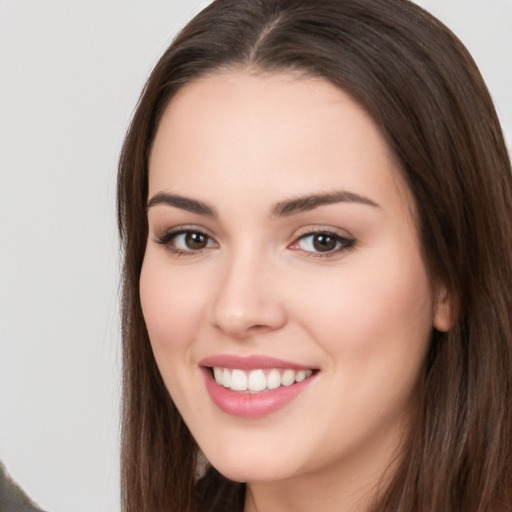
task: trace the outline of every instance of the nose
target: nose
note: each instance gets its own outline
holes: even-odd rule
[[[273,331],[281,328],[287,321],[286,309],[281,292],[281,285],[277,270],[273,268],[270,262],[265,262],[253,252],[248,251],[227,262],[224,271],[217,276],[216,285],[209,310],[209,321],[214,327],[230,337],[241,339],[247,338],[255,334]]]

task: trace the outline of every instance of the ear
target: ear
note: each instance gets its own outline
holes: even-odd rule
[[[438,287],[435,305],[433,321],[433,325],[436,330],[443,332],[448,332],[453,326],[455,319],[453,299],[452,295],[448,290],[446,286],[443,285]]]

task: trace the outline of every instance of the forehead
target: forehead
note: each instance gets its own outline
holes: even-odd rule
[[[386,191],[402,197],[408,196],[407,188],[403,182],[397,161],[375,123],[362,107],[347,94],[324,79],[298,76],[294,74],[253,74],[243,71],[227,71],[205,76],[183,87],[170,102],[159,125],[150,157],[150,195],[165,190],[211,196],[221,181],[226,189],[237,195],[249,187],[254,192],[278,202],[283,195],[290,196],[343,189],[366,195],[386,195]]]

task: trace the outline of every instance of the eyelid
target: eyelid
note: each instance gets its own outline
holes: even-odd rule
[[[307,257],[325,258],[333,258],[338,256],[347,251],[355,248],[357,242],[356,238],[345,230],[341,234],[339,228],[334,228],[331,226],[308,226],[300,229],[294,236],[293,242],[287,246],[290,250],[302,251]],[[326,235],[334,238],[339,245],[334,250],[322,251],[306,250],[299,247],[299,242],[309,237],[315,236],[316,235]]]
[[[328,226],[319,225],[317,226],[306,226],[302,227],[294,233],[292,242],[286,246],[288,249],[303,252],[307,257],[332,258],[338,256],[349,249],[353,249],[356,244],[356,239],[345,230]],[[165,230],[160,234],[155,234],[153,241],[157,244],[164,246],[171,252],[177,255],[198,256],[204,252],[220,246],[215,237],[206,228],[196,225],[180,225]],[[300,247],[300,241],[312,236],[325,235],[333,238],[336,243],[336,247],[325,251],[312,249],[310,250]],[[194,248],[181,248],[172,243],[176,238],[189,233],[195,233],[203,235],[208,238],[206,247]]]
[[[163,231],[162,234],[155,234],[153,241],[157,244],[164,246],[173,253],[180,255],[196,256],[202,253],[202,252],[219,246],[219,245],[214,236],[211,235],[208,230],[203,227],[195,225],[180,225]],[[216,245],[212,246],[208,246],[198,249],[181,249],[172,245],[172,241],[181,235],[187,234],[188,233],[195,233],[203,235],[208,238],[208,243],[211,241]]]
[[[304,226],[298,229],[293,233],[292,237],[296,240],[306,235],[318,233],[328,233],[344,239],[356,239],[348,230],[337,227],[331,225],[317,224],[310,225]]]
[[[213,239],[216,238],[211,234],[210,230],[200,225],[194,224],[179,224],[171,227],[159,228],[153,229],[153,232],[155,241],[164,237],[178,234],[186,232],[194,232],[201,233]]]

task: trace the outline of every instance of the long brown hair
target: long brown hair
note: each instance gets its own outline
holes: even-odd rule
[[[402,165],[403,173],[417,203],[422,250],[430,276],[446,285],[455,304],[455,326],[447,333],[433,332],[430,350],[420,380],[416,416],[401,463],[388,486],[376,500],[375,511],[414,512],[485,512],[512,511],[512,177],[509,157],[489,93],[472,58],[454,35],[436,19],[407,0],[216,0],[199,14],[180,33],[155,67],[144,89],[123,146],[118,175],[118,221],[124,252],[123,294],[122,298],[123,354],[122,496],[124,512],[195,512],[243,510],[244,485],[226,480],[211,467],[202,479],[196,478],[198,448],[168,394],[155,363],[141,310],[138,285],[147,236],[148,155],[162,113],[176,91],[201,75],[221,69],[240,68],[258,72],[296,71],[325,78],[351,95],[372,115]]]

